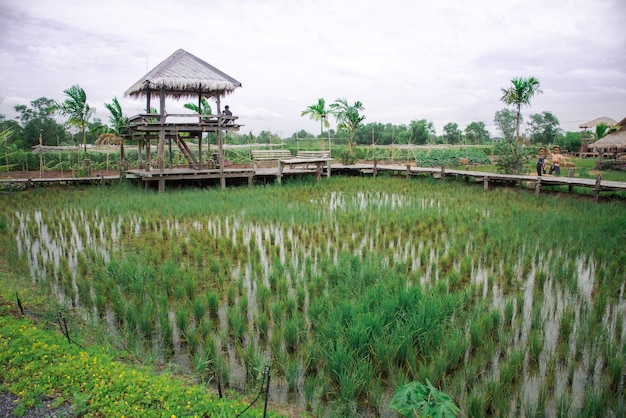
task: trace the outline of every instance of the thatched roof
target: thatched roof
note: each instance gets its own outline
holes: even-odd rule
[[[579,128],[584,129],[588,128],[592,128],[600,124],[604,124],[610,127],[614,126],[618,123],[617,122],[611,118],[607,117],[600,117],[593,120],[579,125]]]
[[[159,92],[163,86],[166,96],[180,98],[202,95],[202,97],[223,96],[234,91],[236,87],[241,87],[241,83],[218,69],[180,48],[166,59],[142,77],[125,92],[125,96],[131,96],[136,97],[145,96],[149,93],[153,96],[158,96]]]
[[[611,129],[607,135],[595,142],[590,144],[589,146],[595,148],[607,148],[605,149],[616,148],[621,149],[626,148],[626,117],[622,121],[615,125],[615,127]]]

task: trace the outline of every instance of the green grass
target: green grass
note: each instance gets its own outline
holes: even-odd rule
[[[2,293],[0,312],[0,361],[3,365],[0,374],[4,387],[21,398],[16,412],[43,405],[44,400],[52,399],[54,405],[69,404],[73,411],[92,416],[137,416],[148,417],[201,416],[208,414],[226,417],[243,410],[248,405],[234,393],[228,393],[228,399],[219,399],[217,395],[208,393],[205,386],[191,383],[168,372],[157,372],[148,368],[131,365],[118,359],[107,350],[97,346],[84,348],[68,343],[60,333],[46,329],[45,324],[38,325],[27,319],[16,319],[12,316],[15,306],[6,300],[6,286]],[[254,408],[243,416],[264,416],[259,408]]]
[[[24,287],[33,279],[44,297],[56,300],[59,287],[78,302],[75,310],[88,316],[105,311],[130,350],[139,353],[152,335],[151,363],[164,367],[173,357],[175,327],[183,332],[179,356],[189,355],[195,377],[204,368],[220,375],[225,386],[244,378],[253,391],[260,358],[274,362],[272,379],[285,385],[320,415],[351,411],[366,414],[388,414],[382,393],[424,375],[459,404],[464,417],[504,410],[527,389],[524,373],[532,373],[544,395],[553,386],[558,367],[569,371],[588,352],[599,362],[608,356],[623,355],[623,351],[604,351],[593,344],[624,347],[624,335],[611,324],[626,315],[619,301],[626,257],[621,250],[626,229],[622,202],[594,203],[576,198],[534,194],[499,187],[486,193],[462,182],[382,176],[373,178],[331,178],[319,183],[307,180],[260,187],[198,190],[180,189],[161,194],[124,185],[82,189],[39,189],[0,197],[1,267],[23,278]],[[604,412],[619,410],[621,363],[602,370],[598,390],[606,400]],[[549,415],[556,413],[556,399],[544,400],[531,407]],[[554,357],[564,364],[546,369],[547,376],[536,376],[537,365]],[[85,253],[65,237],[73,235],[70,218],[81,241],[93,243]],[[556,348],[544,342],[548,324],[557,324]],[[324,398],[312,403],[311,395],[324,392]],[[78,270],[76,289],[71,279]],[[557,309],[550,297],[559,299]]]

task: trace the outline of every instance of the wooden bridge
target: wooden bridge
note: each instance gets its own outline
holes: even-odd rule
[[[299,157],[280,160],[280,164],[268,167],[242,168],[237,167],[218,169],[213,168],[197,169],[185,167],[159,170],[129,169],[122,175],[127,179],[138,181],[145,187],[164,185],[179,185],[192,184],[205,185],[213,183],[245,184],[264,183],[279,181],[286,177],[313,175],[320,182],[323,167],[327,176],[332,172],[339,175],[371,175],[375,177],[380,173],[385,172],[408,178],[420,175],[432,176],[444,181],[448,178],[463,178],[468,182],[481,182],[485,191],[498,184],[513,185],[523,184],[533,189],[537,196],[545,186],[567,186],[568,192],[573,193],[575,187],[591,189],[596,200],[601,192],[626,192],[626,182],[606,181],[599,176],[595,179],[566,176],[541,176],[522,174],[504,174],[469,170],[449,169],[442,167],[418,167],[407,164],[380,164],[376,161],[349,165],[330,163],[326,156],[308,158]],[[93,184],[104,184],[108,182],[120,181],[122,176],[110,176],[96,175],[85,177],[46,178],[44,172],[41,177],[10,179],[0,179],[0,184],[4,188],[16,185],[23,187],[34,187],[42,185]]]

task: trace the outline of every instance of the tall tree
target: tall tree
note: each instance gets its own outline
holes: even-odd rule
[[[449,144],[455,144],[460,142],[460,138],[461,132],[458,128],[458,124],[453,122],[448,122],[443,128],[444,132],[443,136],[446,143]]]
[[[23,148],[29,148],[38,144],[40,135],[41,135],[43,145],[56,145],[59,143],[64,143],[68,138],[68,134],[66,128],[54,119],[54,115],[57,110],[57,106],[54,100],[45,97],[41,97],[30,102],[30,106],[22,105],[16,105],[14,108],[18,114],[17,118],[21,123],[23,129],[19,133],[20,140],[18,140],[18,131],[11,140],[21,142]]]
[[[325,99],[319,98],[317,103],[309,106],[301,112],[301,116],[308,115],[311,120],[320,121],[320,127],[321,149],[324,149],[323,130],[324,127],[329,128],[330,124],[328,118],[329,110],[326,106]]]
[[[412,120],[410,123],[411,138],[411,142],[415,144],[425,144],[429,143],[430,139],[436,135],[436,132],[434,128],[433,123],[424,119],[419,120]]]
[[[472,122],[466,127],[465,131],[466,139],[468,143],[477,144],[483,143],[489,141],[490,137],[490,134],[486,127],[485,123],[481,121],[477,122]]]
[[[319,98],[317,103],[309,106],[301,112],[301,116],[306,116],[307,114],[311,120],[320,121],[320,135],[323,136],[323,129],[324,127],[328,128],[330,126],[328,119],[329,110],[326,106],[325,99]]]
[[[512,84],[509,88],[502,88],[502,95],[501,99],[505,104],[514,106],[516,110],[516,145],[519,146],[519,132],[521,121],[521,110],[522,106],[530,106],[531,99],[537,94],[541,94],[540,85],[539,81],[533,76],[527,77],[529,78],[518,77],[511,80]]]
[[[507,142],[511,144],[514,140],[516,126],[515,126],[517,114],[509,108],[505,108],[496,112],[494,118],[494,123],[502,133],[504,138]],[[523,119],[520,114],[520,123]]]
[[[345,130],[348,134],[348,153],[352,154],[352,141],[357,130],[360,124],[365,118],[365,116],[359,113],[365,109],[360,101],[355,101],[354,104],[350,105],[345,98],[338,98],[335,102],[330,105],[331,110],[337,121],[338,125],[337,124],[338,129]]]
[[[128,127],[129,122],[127,117],[123,114],[121,106],[117,98],[113,97],[112,103],[105,103],[105,107],[109,110],[110,115],[109,117],[109,121],[111,124],[112,133],[119,136],[123,135],[126,131]]]
[[[554,144],[556,140],[561,134],[561,130],[559,127],[559,121],[550,111],[543,111],[545,112],[530,115],[530,121],[528,124],[528,134],[531,142],[539,144]]]
[[[91,108],[87,102],[86,93],[79,85],[74,85],[63,91],[69,97],[62,103],[58,104],[60,113],[68,118],[68,124],[76,127],[81,130],[85,155],[87,151],[86,142],[86,133],[88,121],[95,111],[95,108]]]
[[[542,93],[539,82],[533,75],[527,78],[519,77],[511,80],[512,84],[509,88],[502,88],[502,92],[501,101],[508,105],[514,106],[516,113],[516,127],[515,146],[511,146],[511,156],[510,160],[512,172],[516,175],[523,167],[525,158],[521,150],[520,139],[519,134],[521,122],[521,110],[522,106],[530,106],[531,99],[537,94]]]

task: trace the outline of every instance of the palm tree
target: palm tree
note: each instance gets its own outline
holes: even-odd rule
[[[600,123],[596,125],[595,130],[596,139],[600,139],[606,135],[610,130],[610,128],[608,124],[604,123]]]
[[[199,108],[197,104],[191,103],[186,103],[182,106],[197,113],[203,115],[211,115],[212,113],[211,107],[206,99],[204,97],[202,98],[201,99],[200,106]]]
[[[328,119],[329,110],[326,108],[326,104],[324,98],[319,98],[317,103],[309,106],[301,112],[301,116],[309,115],[310,119],[320,121],[320,128],[321,146],[322,150],[324,149],[323,130],[324,127],[329,128],[330,125]]]
[[[126,131],[128,127],[129,122],[128,117],[124,116],[121,106],[117,98],[115,96],[112,103],[105,103],[105,107],[110,111],[109,121],[112,126],[112,131],[115,135],[119,136],[123,135]]]
[[[348,132],[348,153],[352,154],[352,141],[359,125],[366,117],[358,112],[365,110],[362,104],[360,101],[355,101],[354,104],[350,105],[345,98],[340,98],[330,105],[332,112],[336,119],[338,124],[337,127]]]
[[[86,130],[89,119],[93,114],[96,108],[91,108],[86,101],[86,92],[78,85],[74,85],[63,91],[69,97],[62,103],[58,104],[58,107],[61,114],[68,117],[68,121],[67,123],[80,129],[82,133],[85,156],[87,152],[86,143]]]
[[[539,87],[540,83],[533,75],[525,79],[521,77],[515,78],[511,80],[513,85],[507,89],[502,88],[502,95],[501,99],[505,104],[515,106],[516,110],[516,145],[519,146],[519,134],[521,114],[521,108],[523,105],[530,106],[530,100],[537,94],[541,94],[542,92]]]

